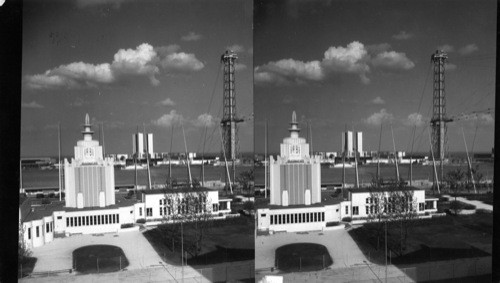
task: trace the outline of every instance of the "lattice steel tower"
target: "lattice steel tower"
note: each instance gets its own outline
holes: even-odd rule
[[[233,161],[233,165],[237,157],[237,123],[242,122],[242,119],[237,118],[236,112],[235,91],[235,62],[238,57],[235,53],[228,49],[221,57],[221,61],[224,65],[223,90],[223,117],[221,121],[221,125],[223,132],[223,142],[226,158]]]
[[[445,158],[445,148],[447,141],[446,135],[447,129],[446,123],[452,121],[446,115],[445,79],[445,63],[448,59],[448,55],[442,51],[436,51],[431,57],[434,67],[433,94],[433,115],[431,120],[432,136],[432,141],[434,156],[439,159],[441,170],[441,182],[443,179],[443,165]]]

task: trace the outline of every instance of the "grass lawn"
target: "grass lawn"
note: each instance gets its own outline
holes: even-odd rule
[[[437,218],[417,220],[411,230],[403,256],[395,257],[395,253],[392,253],[392,263],[411,264],[434,261],[487,256],[491,254],[492,248],[493,215],[488,213],[477,213],[472,215],[446,216]],[[376,251],[377,243],[377,239],[374,232],[370,227],[370,223],[348,232],[358,244],[365,254],[373,262],[381,264],[385,263],[384,237],[380,240],[380,249]],[[399,231],[396,227],[388,228],[388,243],[396,243]]]
[[[121,248],[110,245],[93,245],[89,246],[84,246],[73,251],[73,267],[78,271],[84,273],[101,273],[117,271],[126,267],[129,263]]]
[[[188,264],[194,266],[208,265],[226,262],[250,260],[254,260],[254,222],[253,218],[247,217],[237,217],[223,220],[215,220],[205,235],[201,247],[201,251],[198,257],[194,258],[188,255]],[[163,232],[161,226],[160,227],[144,232],[144,235],[152,245],[153,247],[163,260],[172,264],[181,265],[181,243],[180,234],[173,239]],[[188,224],[183,225],[185,235],[189,235],[192,229]]]
[[[296,243],[282,246],[277,249],[275,258],[278,269],[288,272],[305,271],[314,271],[323,269],[334,262],[328,252],[327,248],[323,245],[310,243]]]

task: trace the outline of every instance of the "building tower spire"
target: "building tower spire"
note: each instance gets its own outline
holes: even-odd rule
[[[288,129],[290,133],[290,137],[293,138],[298,138],[300,130],[300,128],[298,128],[298,125],[296,117],[296,113],[294,110],[292,114],[292,119],[290,123],[291,127]]]
[[[94,133],[91,129],[92,124],[90,124],[90,121],[88,113],[87,113],[85,117],[85,124],[83,125],[83,129],[82,133],[83,135],[84,141],[92,141],[93,133]]]

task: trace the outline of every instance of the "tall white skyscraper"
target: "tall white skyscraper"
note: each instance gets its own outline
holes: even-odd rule
[[[342,153],[345,153],[346,158],[347,157],[354,157],[354,153],[356,150],[359,154],[359,156],[363,156],[363,151],[362,132],[358,132],[348,131],[346,132],[342,132]]]
[[[153,138],[153,134],[151,133],[135,133],[137,134],[133,134],[133,153],[135,156],[136,154],[138,159],[146,158],[146,153],[149,153],[150,157],[154,157]]]

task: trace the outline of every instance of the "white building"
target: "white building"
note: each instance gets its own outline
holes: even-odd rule
[[[271,205],[280,205],[284,206],[293,205],[310,205],[321,201],[321,177],[320,156],[312,157],[309,156],[309,147],[304,138],[299,137],[299,130],[295,112],[293,111],[290,132],[290,137],[284,138],[280,148],[280,154],[275,161],[271,155],[269,163],[270,177]]]
[[[36,248],[52,241],[58,237],[66,237],[75,234],[86,234],[120,232],[123,224],[134,224],[141,218],[148,222],[152,221],[169,222],[173,216],[191,217],[202,214],[208,217],[223,216],[231,212],[231,199],[223,198],[219,200],[218,191],[205,188],[147,190],[138,193],[137,199],[128,199],[123,195],[115,194],[113,163],[111,159],[102,159],[102,150],[97,141],[92,140],[91,126],[87,115],[85,121],[82,141],[78,141],[75,150],[75,156],[70,163],[65,161],[64,183],[66,184],[66,195],[64,201],[54,201],[48,204],[43,204],[41,200],[29,198],[19,205],[19,222],[22,226],[24,240],[29,248]]]
[[[84,130],[82,132],[83,136],[83,140],[78,141],[74,149],[74,158],[69,162],[65,158],[64,165],[64,176],[65,198],[67,207],[81,208],[88,207],[103,207],[115,204],[115,198],[114,189],[115,187],[113,158],[103,158],[102,148],[98,141],[92,140],[93,131],[92,133],[88,113],[85,118]]]
[[[358,132],[349,131],[345,132],[342,132],[342,149],[341,154],[344,153],[346,157],[354,157],[354,153],[358,151],[358,156],[363,157],[364,157],[363,147],[363,143],[362,132]]]
[[[137,134],[133,134],[133,155],[136,155],[138,159],[146,158],[146,153],[147,153],[151,156],[149,157],[154,157],[153,138],[153,134],[151,133],[135,133]]]
[[[364,222],[378,211],[384,211],[379,207],[375,209],[375,204],[381,203],[375,200],[375,196],[388,201],[387,211],[390,211],[392,198],[403,195],[412,202],[406,209],[413,211],[418,215],[437,212],[437,199],[426,199],[424,190],[413,188],[403,188],[392,192],[387,188],[373,190],[357,188],[348,190],[347,198],[330,199],[322,202],[320,186],[321,182],[321,172],[319,166],[319,159],[308,157],[308,146],[304,139],[298,136],[299,131],[294,111],[290,129],[291,137],[283,139],[280,155],[276,161],[271,156],[270,161],[270,206],[266,208],[257,210],[257,231],[270,233],[281,232],[322,231],[326,229],[337,229],[343,227],[332,223],[339,223],[348,216],[354,221]],[[343,133],[346,138],[346,145],[350,144],[349,137],[352,133]],[[358,141],[362,144],[362,136],[359,132],[356,136]]]

